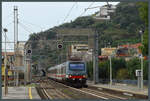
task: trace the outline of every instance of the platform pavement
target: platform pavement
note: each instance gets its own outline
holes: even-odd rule
[[[6,95],[4,95],[4,87],[2,87],[2,99],[40,99],[40,97],[37,92],[35,88],[36,87],[25,87],[21,86],[23,87],[8,87],[8,94]]]
[[[31,93],[32,99],[41,99],[38,93],[37,94],[37,89],[36,91],[35,87],[31,87]]]
[[[100,84],[102,83],[94,84],[93,82],[89,81],[88,80],[87,84],[93,86],[106,89],[117,91],[122,92],[127,92],[133,94],[137,94],[141,95],[148,96],[148,87],[144,87],[143,90],[138,88],[137,86],[129,85],[125,84],[121,84],[117,83],[113,84],[110,86],[110,84]]]

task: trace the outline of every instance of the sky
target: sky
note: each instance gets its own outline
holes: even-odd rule
[[[18,16],[19,20],[18,29],[18,40],[21,41],[27,41],[29,37],[30,34],[35,32],[35,33],[43,31],[53,27],[56,26],[60,25],[67,22],[73,21],[78,17],[84,12],[86,8],[91,7],[102,6],[108,4],[105,2],[2,2],[2,27],[8,29],[7,35],[7,39],[5,39],[9,42],[13,42],[14,38],[14,23],[13,25],[14,16],[13,12],[14,6],[18,6]],[[99,8],[93,8],[95,9],[90,9],[85,12],[82,16],[90,15],[96,12],[97,11],[99,11]],[[6,49],[13,49],[13,44],[11,43],[7,43],[6,47],[8,48]],[[119,2],[109,2],[109,4],[117,5]],[[4,33],[2,33],[2,39],[4,43]],[[2,49],[4,49],[4,44],[2,44]]]

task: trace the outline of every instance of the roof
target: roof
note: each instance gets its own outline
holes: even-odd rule
[[[116,50],[118,48],[115,47],[111,47],[113,48],[100,48],[103,50]]]
[[[7,55],[12,56],[14,55],[14,52],[6,52]],[[2,52],[2,56],[4,56],[5,52]]]
[[[103,55],[97,57],[100,58],[108,58],[108,56],[103,56],[105,55],[101,56]]]
[[[140,43],[136,43],[138,44],[134,44],[122,45],[118,47],[127,48],[138,48],[138,47],[143,45]]]

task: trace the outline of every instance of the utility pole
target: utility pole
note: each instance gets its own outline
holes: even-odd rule
[[[141,53],[141,89],[143,89],[143,55]]]
[[[30,75],[29,79],[30,77],[30,82],[32,82],[32,54],[33,53],[29,54],[29,59],[30,59],[29,64],[30,66],[29,65],[30,69]]]
[[[17,6],[14,6],[14,53],[15,53],[15,58],[18,58],[16,56],[17,55],[18,44],[17,43],[18,42],[18,7]],[[16,78],[16,86],[18,86],[18,82],[19,80],[18,79],[19,79],[19,74],[18,74],[18,71],[16,71],[14,72],[14,76]],[[16,73],[17,73],[17,77],[16,77]],[[17,60],[17,59],[16,59]],[[16,61],[17,62],[17,61]],[[17,63],[16,64],[17,64]]]
[[[24,48],[24,85],[28,84],[27,83],[27,71],[26,58],[26,50]]]
[[[141,51],[141,89],[143,89],[143,55]],[[143,42],[143,35],[144,31],[142,30],[139,31],[139,32],[141,36],[141,45]]]
[[[14,47],[16,43],[17,45],[18,39],[18,7],[16,6],[14,6]],[[16,47],[15,46],[15,48],[16,48]]]
[[[5,96],[8,92],[7,83],[7,75],[6,71],[7,67],[7,60],[6,47],[6,32],[9,31],[5,28],[6,29],[3,29],[5,33],[5,50],[4,63],[4,84],[5,92]]]
[[[110,86],[112,86],[112,66],[111,55],[109,56],[110,60]]]
[[[99,81],[99,75],[98,62],[98,37],[99,37],[97,32],[95,28],[94,39],[94,56],[93,60],[94,58],[93,65],[94,69],[93,67],[94,74],[93,72],[94,81],[94,84],[97,84]]]

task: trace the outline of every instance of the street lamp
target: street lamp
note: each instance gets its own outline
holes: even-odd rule
[[[7,62],[6,49],[6,32],[8,32],[8,31],[5,27],[3,30],[5,34],[4,38],[5,36],[5,50],[4,63],[4,84],[5,92],[5,96],[8,92],[7,83],[6,71],[7,67],[5,66],[7,66]]]
[[[140,30],[139,33],[141,37],[141,44],[143,41],[143,35],[144,31],[142,30]]]
[[[110,62],[110,86],[112,86],[112,66],[111,55],[109,56]]]
[[[112,86],[112,54],[113,56],[112,52],[109,57],[110,63],[110,86]],[[111,41],[109,41],[108,44],[109,48],[111,48]]]
[[[141,89],[143,89],[143,55],[141,51]],[[139,33],[141,36],[141,45],[143,42],[143,35],[144,31],[142,30],[140,30]]]

